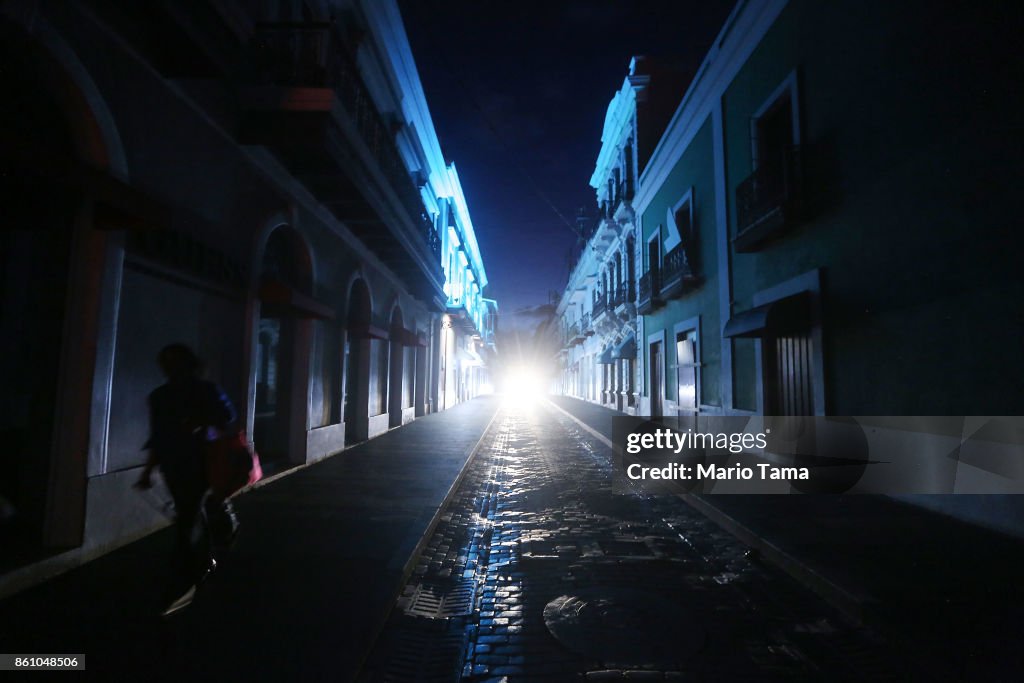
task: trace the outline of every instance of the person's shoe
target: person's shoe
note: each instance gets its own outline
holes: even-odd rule
[[[161,613],[161,617],[168,617],[174,614],[190,605],[194,598],[196,590],[196,586],[192,585],[181,595],[167,606]]]

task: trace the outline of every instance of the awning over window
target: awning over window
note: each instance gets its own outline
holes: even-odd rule
[[[612,357],[613,349],[610,346],[597,356],[597,364],[608,365],[615,363]]]
[[[634,335],[630,335],[617,346],[612,354],[612,359],[636,359],[636,344]]]
[[[335,318],[335,312],[331,307],[316,300],[314,298],[300,292],[290,285],[277,279],[265,279],[259,289],[259,296],[261,303],[261,315],[268,317],[312,318],[328,320]]]
[[[723,331],[723,336],[729,338],[757,338],[797,332],[806,329],[809,321],[808,308],[808,292],[802,292],[738,313],[729,319]]]

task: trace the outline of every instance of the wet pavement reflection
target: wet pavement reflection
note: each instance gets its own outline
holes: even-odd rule
[[[896,654],[866,629],[847,623],[835,610],[777,570],[761,563],[745,547],[675,496],[612,495],[610,450],[545,401],[531,406],[505,406],[423,552],[362,674],[363,681],[759,680],[864,680],[906,679]]]

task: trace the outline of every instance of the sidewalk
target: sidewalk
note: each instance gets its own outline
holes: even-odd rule
[[[1024,629],[1024,542],[883,496],[857,495],[774,496],[768,495],[686,495],[687,502],[855,620],[873,628],[936,662],[943,674],[971,679],[973,672],[1024,671],[1020,645]],[[567,397],[551,397],[553,402],[610,444],[612,418],[620,413],[600,406]]]
[[[471,401],[444,412],[430,415],[247,493],[235,500],[242,526],[238,542],[188,609],[165,622],[156,617],[166,562],[173,540],[169,528],[89,563],[58,578],[0,602],[0,653],[84,653],[90,676],[105,680],[161,680],[345,681],[354,678],[399,591],[419,544],[430,534],[444,505],[500,405],[497,398],[489,397]]]

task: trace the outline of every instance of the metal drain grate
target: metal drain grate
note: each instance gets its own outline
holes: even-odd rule
[[[405,614],[436,619],[468,615],[472,612],[476,583],[472,579],[445,582],[427,581],[406,588],[407,593],[399,602]]]
[[[445,634],[403,629],[398,635],[388,652],[387,664],[379,680],[390,683],[455,683],[461,678],[466,640],[465,633]]]

